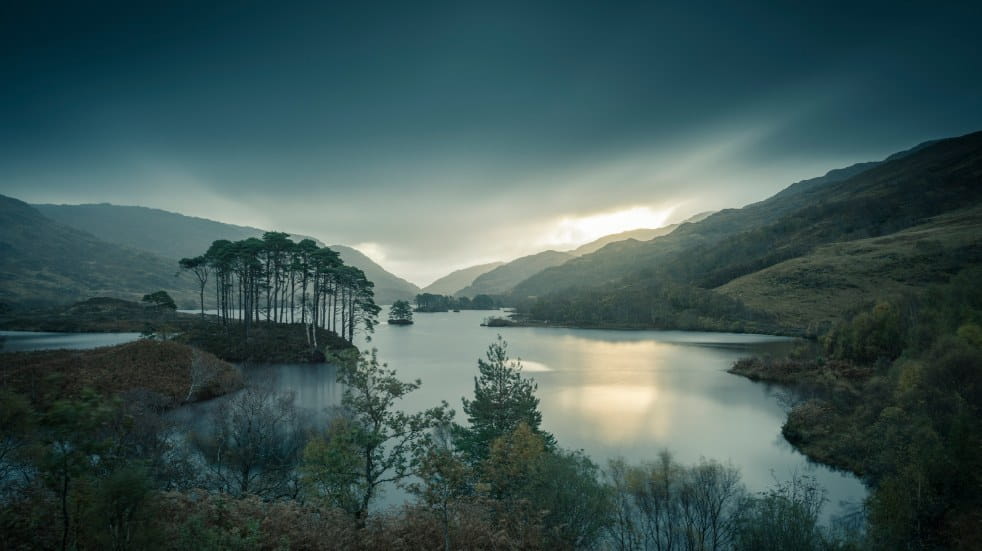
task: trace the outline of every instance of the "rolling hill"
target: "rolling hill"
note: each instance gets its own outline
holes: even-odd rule
[[[646,241],[669,234],[682,224],[700,221],[710,216],[713,212],[705,212],[693,216],[677,224],[672,224],[656,228],[647,228],[635,229],[613,234],[607,235],[585,244],[569,252],[575,256],[581,256],[595,252],[609,244],[625,240]]]
[[[742,301],[749,307],[773,313],[779,325],[789,327],[803,327],[807,334],[817,334],[847,312],[867,303],[871,296],[881,300],[895,300],[905,295],[916,293],[926,285],[943,282],[967,266],[982,265],[982,206],[977,205],[931,218],[925,223],[884,236],[818,246],[810,253],[735,279],[716,289],[719,293]]]
[[[477,265],[455,271],[435,281],[421,290],[421,292],[442,295],[453,296],[466,287],[472,284],[476,278],[504,264],[503,262],[492,262],[492,263]]]
[[[780,264],[812,255],[827,256],[836,249],[821,246],[883,237],[925,224],[945,225],[949,219],[936,217],[977,205],[982,193],[982,132],[966,136],[927,143],[879,162],[859,165],[795,184],[766,200],[738,209],[720,211],[699,222],[682,225],[670,234],[647,242],[623,241],[546,270],[517,285],[512,297],[517,301],[529,296],[538,296],[537,313],[554,321],[582,324],[619,324],[637,326],[668,326],[678,321],[666,316],[654,321],[652,312],[688,312],[686,319],[696,326],[709,320],[748,314],[743,306],[752,306],[758,321],[768,317],[784,331],[802,333],[826,319],[816,311],[788,317],[775,302],[753,294],[766,286],[748,284],[723,288],[730,282]],[[972,263],[972,256],[955,256],[938,277]],[[818,300],[815,289],[800,284],[796,290],[802,304]],[[890,269],[874,263],[868,270]],[[864,260],[871,261],[878,257],[867,255]],[[781,300],[790,301],[790,291]]]
[[[213,241],[220,239],[235,241],[253,237],[261,237],[266,230],[253,227],[235,225],[162,210],[136,206],[120,206],[104,203],[100,204],[64,205],[33,205],[41,214],[64,225],[79,229],[107,242],[145,251],[170,260],[175,271],[180,258],[197,256],[206,251]],[[360,268],[375,285],[377,303],[384,304],[403,298],[411,298],[419,290],[416,286],[390,273],[363,254],[349,247],[339,245],[331,247],[338,251],[345,263]],[[290,235],[295,242],[308,237],[301,235]],[[310,237],[322,247],[322,242]]]
[[[498,289],[497,294],[511,290],[507,287],[511,282],[518,283],[515,279],[539,266],[551,267],[555,266],[554,262],[560,262],[564,257],[554,255],[555,251],[547,251],[543,256],[533,255],[517,259],[518,264],[494,275],[495,280],[490,283],[486,281],[478,287],[464,291],[468,287],[472,285],[478,277],[507,264],[500,262],[478,265],[455,271],[439,279],[422,290],[422,292],[443,295],[473,296],[470,292],[490,288]],[[564,253],[571,255],[565,259],[592,253],[612,243],[628,240],[646,241],[672,232],[680,224],[673,224],[657,228],[640,228],[604,236]],[[703,219],[713,213],[705,212],[694,216],[684,222],[693,222]]]
[[[42,204],[31,205],[43,215],[62,224],[87,232],[104,241],[150,252],[165,258],[177,259],[197,256],[206,251],[213,241],[220,239],[235,241],[255,237],[261,237],[266,230],[252,227],[235,225],[152,208],[137,206],[122,206],[103,203],[97,204],[62,205]],[[298,241],[309,236],[293,235],[292,240]],[[322,246],[321,241],[311,238]]]
[[[641,228],[604,236],[570,251],[547,251],[519,258],[507,263],[499,262],[475,266],[454,272],[438,280],[422,291],[429,293],[472,297],[478,294],[504,294],[510,292],[514,286],[542,270],[560,265],[576,257],[592,253],[610,244],[632,240],[649,240],[672,232],[680,224],[673,224],[657,228]],[[708,212],[696,215],[685,222],[700,220],[712,214]]]
[[[517,284],[534,274],[538,273],[547,268],[563,264],[574,257],[571,253],[552,251],[550,250],[516,259],[495,268],[479,276],[468,286],[458,291],[455,295],[473,297],[480,294],[497,295],[507,293]]]
[[[153,254],[106,242],[86,232],[61,224],[46,217],[26,203],[10,197],[0,196],[0,301],[10,304],[33,306],[75,302],[95,296],[106,296],[138,301],[145,294],[158,290],[167,290],[179,304],[192,305],[197,301],[196,285],[187,277],[176,278],[177,267],[173,261]]]

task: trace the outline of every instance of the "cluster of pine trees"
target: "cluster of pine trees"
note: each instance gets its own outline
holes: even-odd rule
[[[238,241],[216,240],[202,256],[180,259],[180,267],[196,276],[200,286],[200,305],[203,318],[205,309],[205,290],[210,280],[214,282],[214,302],[219,318],[224,325],[239,324],[247,336],[251,326],[261,321],[272,323],[302,323],[307,331],[308,343],[317,347],[315,328],[322,327],[352,342],[357,327],[362,326],[369,332],[374,328],[380,308],[374,302],[374,285],[359,268],[345,265],[336,252],[327,247],[320,247],[310,238],[294,243],[285,232],[266,232],[261,239],[253,238]]]

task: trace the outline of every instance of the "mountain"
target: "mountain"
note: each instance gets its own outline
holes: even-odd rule
[[[673,224],[657,228],[646,228],[630,230],[614,234],[607,235],[589,243],[583,245],[569,252],[575,256],[581,256],[592,253],[611,243],[630,239],[638,241],[648,241],[657,237],[669,234],[682,224],[700,221],[711,215],[712,211],[708,211],[693,216],[677,224]]]
[[[841,315],[869,301],[871,297],[890,301],[917,292],[927,284],[942,283],[965,267],[982,265],[982,206],[977,205],[928,219],[926,223],[918,225],[884,236],[823,245],[804,255],[734,279],[716,289],[720,294],[740,300],[749,307],[773,314],[779,326],[804,328],[806,334],[816,334],[839,319]]]
[[[122,206],[103,203],[97,204],[63,205],[43,204],[31,205],[43,215],[62,224],[85,231],[105,241],[151,252],[160,256],[173,259],[198,256],[207,250],[213,241],[221,239],[236,241],[254,237],[261,237],[266,230],[253,227],[235,225],[152,208],[136,206]],[[296,241],[310,237],[293,234],[292,239]],[[314,239],[320,246],[324,244]]]
[[[424,293],[453,296],[466,287],[472,284],[476,278],[504,264],[503,262],[492,262],[492,263],[477,265],[455,271],[435,281],[420,291]]]
[[[61,224],[42,215],[38,210],[19,200],[0,195],[0,302],[27,306],[74,302],[96,296],[106,296],[138,301],[144,294],[165,289],[180,305],[197,305],[196,285],[187,278],[176,278],[177,265],[171,260],[149,253],[106,242],[86,232]]]
[[[458,270],[439,279],[422,290],[422,292],[443,295],[452,295],[469,296],[476,289],[463,290],[468,287],[480,276],[504,265],[504,262],[494,262]],[[565,253],[574,256],[580,256],[594,252],[611,243],[628,240],[646,241],[672,232],[681,224],[674,224],[657,228],[641,228],[604,236]],[[509,271],[492,276],[499,279],[486,285],[500,290],[493,294],[507,292],[507,282],[540,265],[551,268],[563,258],[551,254],[540,257],[534,255],[522,259],[517,268],[509,268]],[[705,212],[693,216],[681,223],[700,221],[713,213]]]
[[[472,284],[455,293],[459,296],[473,297],[479,294],[497,295],[509,292],[514,286],[532,275],[540,272],[545,269],[565,263],[575,257],[570,253],[549,250],[517,259],[497,267],[475,278]]]
[[[777,301],[765,299],[766,285],[741,284],[724,287],[732,281],[798,259],[835,256],[837,262],[848,262],[849,255],[865,249],[838,249],[824,245],[880,238],[925,224],[946,225],[951,219],[939,216],[977,205],[982,193],[982,132],[922,145],[879,162],[831,172],[822,178],[798,183],[768,199],[743,208],[720,211],[700,222],[682,225],[672,233],[647,242],[623,241],[541,272],[517,285],[513,297],[539,296],[538,303],[526,306],[549,320],[583,324],[617,324],[641,326],[684,324],[695,326],[715,320],[746,315],[763,324],[765,319],[788,332],[806,332],[824,318],[803,308],[797,316],[783,316]],[[976,261],[970,252],[980,245],[978,240],[951,248],[953,257],[945,254],[942,263],[926,279],[943,279]],[[794,282],[802,305],[835,287],[824,287],[819,276]],[[885,256],[861,255],[868,273],[881,269],[893,274],[888,265],[891,252]],[[897,243],[905,242],[914,248],[918,241],[899,234]],[[664,317],[653,319],[655,311]]]
[[[388,272],[368,257],[356,249],[342,245],[331,245],[330,248],[338,252],[342,260],[346,264],[357,267],[363,271],[368,279],[375,284],[375,302],[380,305],[391,304],[397,300],[412,300],[420,290],[418,286]]]
[[[172,270],[177,271],[177,259],[202,255],[215,240],[224,239],[233,241],[262,236],[267,230],[252,227],[235,225],[162,210],[136,206],[120,206],[104,203],[100,204],[64,205],[41,204],[33,206],[43,215],[62,224],[87,232],[104,241],[149,252],[171,260]],[[410,298],[419,290],[416,286],[388,272],[366,256],[348,246],[331,246],[339,252],[345,263],[361,269],[376,286],[376,302],[386,304],[401,298]],[[302,235],[290,235],[294,241],[310,238],[322,246],[319,240]]]

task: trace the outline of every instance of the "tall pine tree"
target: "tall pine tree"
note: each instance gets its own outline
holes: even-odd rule
[[[456,444],[475,465],[487,458],[492,442],[499,437],[510,434],[523,422],[535,433],[542,437],[549,448],[554,447],[555,441],[552,435],[539,429],[543,417],[538,409],[539,400],[535,395],[537,384],[534,380],[522,376],[520,360],[510,361],[507,351],[507,342],[499,335],[496,341],[489,345],[485,360],[478,359],[479,377],[475,378],[474,400],[463,399],[463,408],[470,424],[469,428],[457,426],[455,430]]]

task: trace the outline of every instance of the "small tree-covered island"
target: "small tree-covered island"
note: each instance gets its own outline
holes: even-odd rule
[[[288,361],[299,353],[297,360],[323,361],[327,354],[352,347],[357,330],[371,332],[377,323],[381,308],[374,303],[373,282],[369,281],[362,270],[345,264],[336,252],[309,239],[294,243],[285,232],[265,232],[262,237],[233,242],[216,240],[202,256],[181,259],[180,268],[193,272],[199,285],[199,306],[202,323],[193,326],[181,337],[182,341],[214,351],[227,359],[261,361]],[[210,280],[218,322],[206,319],[204,296]]]
[[[980,3],[667,2],[259,3],[248,2],[10,3],[0,25],[0,550],[195,550],[976,551],[982,549],[982,100]]]
[[[413,324],[413,311],[408,301],[403,300],[395,301],[390,308],[388,323],[395,325],[409,325]]]

